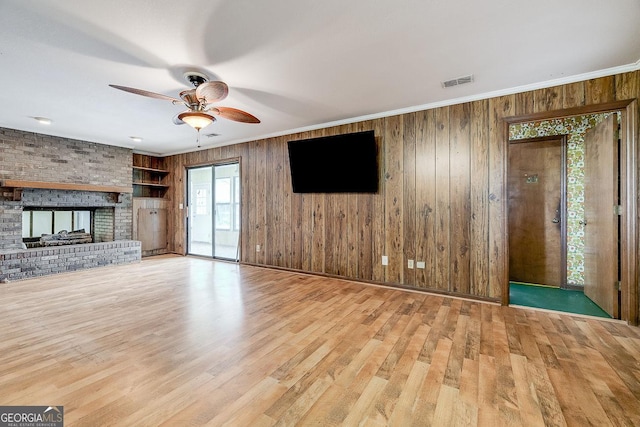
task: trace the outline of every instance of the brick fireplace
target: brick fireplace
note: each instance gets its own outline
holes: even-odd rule
[[[140,242],[131,240],[132,234],[133,207],[131,193],[114,194],[106,191],[85,191],[54,189],[31,188],[25,186],[17,197],[5,188],[0,188],[0,280],[14,280],[43,275],[113,264],[140,261]],[[85,186],[131,188],[131,150],[124,148],[0,128],[0,180],[20,180],[24,182],[43,182]],[[23,210],[62,209],[90,210],[93,214],[92,231],[94,243],[78,245],[24,249],[22,234]]]

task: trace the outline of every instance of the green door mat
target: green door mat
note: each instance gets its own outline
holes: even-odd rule
[[[574,290],[569,290],[551,287],[521,284],[510,282],[510,304],[523,306],[540,308],[566,312],[608,318],[612,318],[608,314],[586,296],[582,291]]]

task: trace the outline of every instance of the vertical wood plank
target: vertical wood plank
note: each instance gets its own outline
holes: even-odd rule
[[[401,260],[403,268],[403,284],[410,286],[415,286],[416,280],[415,266],[416,252],[416,113],[404,114],[403,129],[403,179],[403,231],[404,239]],[[414,262],[413,268],[409,269],[407,261],[410,259]]]
[[[488,114],[489,100],[485,100],[472,103],[471,134],[471,157],[470,172],[471,178],[470,201],[471,216],[470,237],[471,244],[470,251],[470,293],[485,297],[489,295],[488,281],[489,269],[488,263],[489,257],[489,239],[488,226],[489,220],[488,207],[489,203],[487,190],[489,186],[489,171],[488,150],[489,146],[488,127]]]
[[[380,183],[378,193],[374,194],[360,194],[357,199],[358,219],[358,247],[357,251],[358,261],[358,278],[366,280],[373,280],[373,258],[374,254],[373,235],[373,226],[374,198],[380,198],[380,194],[382,185]],[[375,130],[372,121],[362,122],[359,130]],[[378,151],[380,144],[380,136],[376,133],[376,140],[378,144]],[[378,167],[379,171],[382,167],[379,163]]]
[[[385,238],[386,254],[389,260],[389,264],[386,268],[385,280],[390,283],[402,283],[403,267],[402,263],[403,229],[403,142],[402,138],[403,116],[392,116],[385,119],[385,162],[386,166],[385,173]]]
[[[449,137],[449,107],[445,107],[436,109],[436,211],[436,255],[435,278],[435,288],[442,290],[450,290],[450,203],[449,196],[450,176],[449,159],[450,153],[449,148],[450,144]]]
[[[531,114],[535,112],[535,104],[534,91],[526,91],[528,92],[516,93],[515,96],[515,106],[516,104],[515,113],[518,115],[522,115]]]
[[[266,156],[267,140],[258,140],[255,146],[256,151],[255,178],[253,181],[255,182],[255,196],[256,200],[255,207],[255,212],[252,212],[254,219],[254,229],[256,245],[260,245],[261,249],[258,253],[256,249],[256,263],[261,264],[266,264],[266,253],[268,249],[266,227],[266,213],[267,205],[266,201],[267,189],[267,177]]]
[[[508,272],[506,214],[506,170],[507,128],[502,118],[514,115],[514,95],[489,99],[490,116],[489,129],[489,192],[489,297],[501,298],[504,304],[508,295],[503,295],[503,291],[508,285],[507,280]]]
[[[562,86],[555,86],[555,87],[540,89],[534,91],[534,113],[558,110],[562,109],[563,102],[562,97]]]
[[[186,224],[187,204],[187,198],[185,197],[186,183],[186,175],[184,164],[177,164],[175,162],[171,170],[173,194],[172,199],[178,203],[184,203],[185,208],[182,211],[178,210],[177,220],[175,224],[174,250],[180,254],[186,254],[185,240],[186,232],[185,226]]]
[[[640,97],[640,71],[635,71],[633,72],[625,73],[614,76],[615,84],[615,99],[619,101],[632,99]]]
[[[323,273],[325,270],[325,248],[324,244],[325,240],[324,236],[325,232],[325,195],[323,194],[314,193],[312,196],[313,203],[312,238],[313,243],[311,251],[312,255],[311,260],[311,267],[313,272],[319,272]]]
[[[603,78],[592,79],[585,82],[585,105],[611,102],[615,100],[614,76],[601,77]]]
[[[358,278],[358,259],[359,227],[360,217],[358,209],[358,199],[360,194],[352,193],[347,195],[346,219],[347,223],[347,229],[346,238],[347,250],[346,271],[345,276],[354,278]],[[363,130],[362,125],[360,124],[351,124],[348,128],[348,132],[358,132]]]
[[[283,196],[281,227],[281,236],[283,258],[281,265],[287,268],[292,268],[292,243],[293,239],[292,234],[293,231],[290,225],[292,222],[292,188],[288,154],[287,146],[286,142],[289,138],[281,136],[278,140],[280,163],[281,167],[280,172],[280,177],[282,185],[280,186]]]
[[[375,195],[371,194],[363,194],[358,197],[359,226],[358,231],[358,273],[357,278],[365,280],[373,280],[373,227],[373,202]]]
[[[469,255],[470,241],[470,216],[471,212],[470,193],[471,178],[470,173],[470,126],[471,106],[468,102],[450,107],[450,199],[451,213],[450,254],[451,258],[450,263],[450,289],[455,292],[462,293],[470,293],[470,259]]]
[[[279,213],[277,209],[279,196],[276,192],[265,192],[265,231],[264,254],[266,264],[271,265],[278,266],[279,262],[277,253],[279,243],[278,239],[279,217]],[[277,179],[277,163],[278,159],[274,141],[272,138],[266,140],[266,171],[264,178],[268,186],[272,186],[277,189],[275,184]]]
[[[385,200],[386,186],[385,175],[386,171],[385,156],[386,145],[385,136],[385,119],[377,119],[373,121],[373,127],[378,147],[379,181],[379,192],[373,197],[372,222],[372,245],[373,249],[372,254],[372,280],[381,282],[385,280],[385,270],[381,264],[381,258],[385,253]]]
[[[250,245],[249,234],[247,231],[250,225],[249,213],[252,208],[253,199],[251,198],[249,193],[250,181],[250,165],[248,143],[243,143],[238,146],[237,152],[240,159],[240,180],[241,190],[240,194],[241,200],[241,204],[240,208],[241,212],[240,236],[241,246],[240,261],[246,261],[248,259],[248,255],[256,250],[250,251]]]
[[[291,178],[288,156],[286,150],[286,141],[284,145],[286,161],[285,167],[287,179],[287,188],[285,191],[291,191],[290,204],[290,213],[291,217],[290,227],[286,227],[290,230],[290,267],[299,270],[303,269],[303,265],[305,254],[303,247],[304,243],[304,224],[306,224],[304,216],[304,198],[302,193],[292,193]]]
[[[348,257],[348,239],[347,235],[348,229],[347,210],[348,194],[334,194],[332,198],[333,200],[333,219],[327,227],[332,229],[333,243],[329,249],[333,254],[333,271],[326,272],[339,275],[346,275],[347,271]]]
[[[575,83],[567,84],[562,86],[563,90],[563,108],[572,108],[576,107],[583,106],[585,101],[585,87],[584,82],[577,82]]]
[[[324,273],[325,271],[325,217],[331,212],[326,210],[325,206],[326,202],[326,195],[319,193],[312,194],[313,206],[313,214],[312,239],[313,243],[312,248],[312,271]],[[310,133],[310,138],[320,137],[325,135],[324,130],[317,130]]]
[[[314,211],[313,196],[309,194],[302,194],[301,197],[302,210],[301,217],[302,217],[301,252],[302,259],[301,266],[302,270],[307,271],[312,271],[312,258],[313,236],[313,213]]]
[[[436,238],[436,131],[435,109],[417,113],[416,146],[416,207],[417,211],[416,218],[416,262],[425,262],[425,269],[416,269],[416,286],[426,288],[435,287]]]
[[[257,148],[257,142],[246,143],[248,152],[247,167],[244,171],[247,181],[247,186],[243,189],[243,193],[250,201],[249,209],[247,210],[248,222],[243,225],[243,239],[248,241],[248,246],[247,250],[244,254],[243,261],[251,263],[257,263],[256,256],[256,245],[259,243],[257,237],[257,220],[258,204],[257,161],[259,154]]]

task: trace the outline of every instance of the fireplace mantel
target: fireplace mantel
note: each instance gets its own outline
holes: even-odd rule
[[[21,180],[3,179],[5,180],[0,180],[0,187],[9,189],[13,191],[13,201],[20,201],[22,197],[22,190],[26,188],[33,189],[71,190],[76,191],[87,191],[112,193],[115,203],[120,202],[120,193],[132,193],[132,187],[108,186],[85,184],[66,183],[56,182],[29,181]]]

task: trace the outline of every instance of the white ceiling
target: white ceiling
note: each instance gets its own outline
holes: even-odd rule
[[[216,146],[373,117],[568,82],[640,68],[640,0],[540,0],[536,1],[500,0],[260,0],[99,0],[0,0],[0,126],[126,147],[142,152],[165,154],[196,150],[196,130],[174,125],[171,119],[185,107],[112,89],[107,84],[124,85],[176,97],[180,91],[189,88],[182,74],[187,70],[199,70],[230,85],[230,95],[218,105],[242,109],[260,118],[261,124],[243,124],[221,119],[203,130],[203,135],[215,133],[221,136],[200,138],[203,147]],[[440,82],[470,74],[475,76],[474,83],[444,90]],[[44,126],[32,119],[37,116],[53,119],[52,125]],[[129,136],[142,136],[143,142],[133,142]]]

